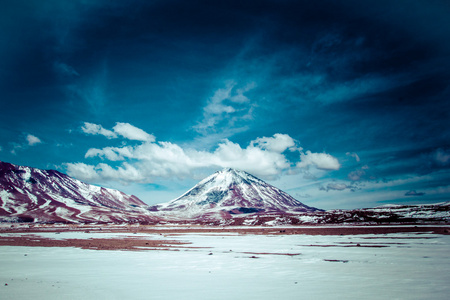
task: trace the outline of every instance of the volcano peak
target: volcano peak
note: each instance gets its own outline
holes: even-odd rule
[[[295,211],[310,212],[318,209],[311,207],[305,205],[286,193],[256,177],[244,171],[237,170],[232,168],[225,168],[218,171],[204,179],[180,197],[169,202],[159,205],[158,210],[175,212],[180,215],[191,217],[207,214],[216,213],[224,213],[273,212],[286,213]]]

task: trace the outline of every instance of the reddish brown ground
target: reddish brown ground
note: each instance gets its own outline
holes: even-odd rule
[[[85,249],[102,250],[149,250],[160,249],[169,250],[179,248],[188,243],[182,243],[177,241],[161,240],[146,240],[129,238],[121,239],[73,239],[57,240],[35,236],[25,236],[20,237],[0,237],[0,246],[27,246],[50,247],[77,247]]]
[[[298,234],[311,235],[348,235],[371,234],[382,234],[406,232],[442,234],[450,234],[450,227],[428,226],[426,227],[405,225],[392,227],[364,226],[342,227],[338,226],[334,227],[325,227],[321,226],[309,227],[266,228],[256,227],[235,228],[229,227],[213,227],[197,226],[174,228],[164,228],[152,226],[137,226],[79,225],[57,226],[45,225],[35,226],[31,225],[27,227],[13,225],[0,228],[0,233],[30,233],[30,235],[15,237],[10,236],[6,237],[0,237],[0,246],[29,246],[52,247],[79,247],[84,249],[107,250],[178,250],[181,248],[192,248],[185,243],[165,238],[183,233],[210,233],[216,235],[222,233],[286,235]],[[120,238],[105,239],[97,238],[56,240],[47,238],[42,238],[31,234],[42,232],[65,232],[67,231],[80,231],[89,233],[102,232],[125,232],[130,234],[130,237]],[[135,233],[146,233],[160,235],[161,239],[155,240],[147,240],[143,238],[135,238],[131,235]],[[346,247],[355,245],[341,245]],[[364,245],[367,246],[378,246],[376,245]]]

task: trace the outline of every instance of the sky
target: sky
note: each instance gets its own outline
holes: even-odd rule
[[[422,204],[450,201],[450,38],[450,3],[446,1],[370,1],[289,1],[200,1],[18,0],[2,2],[0,18],[0,161],[44,169],[56,169],[85,182],[118,189],[137,196],[148,204],[162,203],[178,197],[206,176],[227,167],[246,171],[285,191],[303,203],[323,209],[347,209],[393,204]]]

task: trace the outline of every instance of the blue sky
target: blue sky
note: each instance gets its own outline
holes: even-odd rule
[[[244,170],[284,190],[306,204],[326,209],[368,207],[390,203],[431,203],[450,200],[450,131],[449,127],[450,95],[450,6],[447,1],[94,1],[18,1],[3,1],[0,16],[0,137],[0,161],[46,169],[57,169],[83,181],[119,189],[136,195],[149,204],[165,202],[179,196],[201,179],[226,166]]]

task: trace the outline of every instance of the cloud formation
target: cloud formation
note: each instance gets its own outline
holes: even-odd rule
[[[362,180],[363,176],[364,178],[366,174],[366,170],[370,169],[369,168],[366,164],[359,169],[353,171],[348,174],[348,179],[350,179],[352,181],[358,181]]]
[[[197,150],[193,148],[184,148],[179,145],[170,142],[162,141],[155,142],[155,137],[142,130],[127,123],[119,123],[110,131],[105,129],[100,125],[85,123],[83,127],[83,132],[91,134],[101,134],[107,137],[114,135],[120,135],[128,139],[142,141],[136,145],[125,145],[118,147],[91,148],[85,153],[85,158],[98,158],[112,162],[119,163],[118,167],[113,167],[103,162],[96,165],[91,165],[83,163],[66,163],[67,173],[82,180],[95,181],[151,182],[158,177],[168,178],[173,177],[185,178],[191,177],[196,170],[205,169],[215,169],[229,167],[244,170],[257,176],[265,178],[273,178],[288,170],[308,167],[312,165],[321,170],[338,170],[340,165],[336,158],[326,153],[313,153],[309,151],[303,153],[301,148],[297,147],[298,142],[286,134],[277,133],[270,137],[261,137],[251,141],[246,148],[227,139],[222,140],[212,151]],[[285,154],[288,150],[292,152],[298,152],[301,161],[297,164],[287,158]]]
[[[125,123],[117,122],[115,126],[113,128],[114,132],[130,140],[134,140],[146,142],[151,142],[155,141],[155,137],[152,135],[147,133],[141,129],[134,126],[128,123]]]
[[[272,137],[268,137],[258,138],[250,143],[254,146],[271,151],[278,152],[282,153],[288,149],[291,151],[302,150],[302,148],[297,148],[295,140],[286,134],[281,134],[277,133]]]
[[[325,153],[313,153],[309,150],[305,153],[301,153],[301,161],[297,163],[297,167],[304,168],[312,165],[319,169],[324,170],[339,170],[340,166],[338,159],[329,154]]]
[[[42,141],[37,137],[33,135],[29,134],[26,137],[27,142],[29,146],[34,146],[34,145],[42,143]]]
[[[349,190],[353,192],[358,189],[360,189],[361,188],[357,186],[352,183],[353,184],[348,184],[341,182],[330,182],[332,183],[328,183],[326,186],[322,186],[318,189],[324,191],[326,191],[327,192],[331,190],[334,191],[340,191]]]
[[[203,135],[220,131],[227,130],[234,133],[245,121],[252,119],[252,115],[254,104],[245,94],[256,87],[256,83],[250,83],[240,89],[235,81],[227,81],[225,88],[217,89],[212,97],[208,99],[207,103],[203,108],[203,118],[197,125],[193,127],[195,131]]]
[[[20,143],[16,143],[14,142],[10,143],[12,149],[10,151],[11,154],[15,155],[17,154],[17,150],[23,150],[28,148],[42,143],[41,139],[31,134],[27,134],[25,137],[25,141],[24,141]],[[0,152],[1,150],[3,148],[0,148]]]
[[[353,152],[347,152],[346,155],[349,156],[354,157],[356,161],[356,162],[360,162],[360,158],[357,153]]]
[[[110,130],[108,130],[104,128],[100,125],[87,122],[85,122],[83,126],[81,128],[84,133],[94,135],[102,135],[110,139],[113,138],[117,138],[117,134]]]
[[[87,122],[86,121],[81,128],[84,133],[94,135],[102,135],[110,139],[115,138],[121,136],[127,139],[145,142],[151,142],[155,141],[155,137],[152,135],[147,133],[141,129],[134,126],[128,123],[117,122],[112,131],[104,128],[100,125]]]

